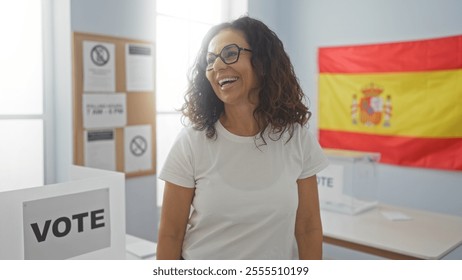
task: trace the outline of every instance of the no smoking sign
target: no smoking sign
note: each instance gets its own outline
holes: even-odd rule
[[[103,66],[108,63],[108,62],[110,58],[110,53],[108,49],[105,46],[101,45],[95,45],[90,52],[91,60],[95,65],[99,66]]]
[[[139,135],[137,135],[131,140],[130,145],[130,150],[133,155],[137,156],[141,156],[146,152],[147,148],[147,142],[145,138]]]
[[[134,126],[128,126],[124,128],[125,148],[125,172],[134,172],[148,170],[152,170],[153,166],[152,149],[152,127],[149,125],[138,125]]]

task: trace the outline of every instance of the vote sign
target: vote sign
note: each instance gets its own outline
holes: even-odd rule
[[[338,202],[343,200],[344,178],[344,166],[336,164],[330,164],[329,166],[317,174],[318,187],[320,200],[323,201]]]
[[[109,202],[109,189],[100,189],[96,190],[24,202],[23,209],[24,251],[24,259],[65,259],[98,250],[110,246],[111,242]]]

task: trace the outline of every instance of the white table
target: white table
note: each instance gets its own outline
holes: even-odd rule
[[[156,253],[157,243],[146,240],[132,235],[126,234],[126,260],[152,260],[156,259]]]
[[[379,204],[376,208],[356,215],[341,214],[325,210],[321,211],[325,243],[343,247],[391,259],[440,259],[452,250],[462,244],[462,217],[442,214],[381,204]],[[410,220],[402,220],[396,221],[385,218],[382,212],[398,212],[413,218]]]

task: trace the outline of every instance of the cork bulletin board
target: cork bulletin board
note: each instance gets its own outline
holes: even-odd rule
[[[124,172],[127,177],[141,176],[155,174],[156,170],[156,132],[155,87],[155,51],[153,42],[75,32],[73,38],[73,163],[78,165]]]

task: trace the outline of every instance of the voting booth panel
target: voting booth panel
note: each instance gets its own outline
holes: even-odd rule
[[[377,163],[380,158],[380,154],[354,151],[331,149],[324,149],[324,152],[329,159],[330,165],[325,169],[317,174],[320,200],[320,207],[323,209],[352,215],[357,214],[370,209],[377,205],[378,188],[376,170]]]
[[[50,260],[65,259],[125,259],[125,177],[123,173],[100,170],[76,166],[71,166],[70,181],[57,184],[0,192],[0,222],[2,226],[0,232],[0,259],[30,259],[37,260],[46,259]]]

